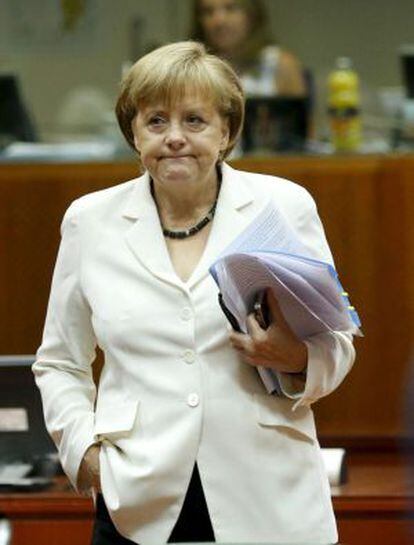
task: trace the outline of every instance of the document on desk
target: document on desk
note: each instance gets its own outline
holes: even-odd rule
[[[32,471],[33,467],[31,464],[21,462],[12,463],[4,464],[0,463],[0,484],[12,482],[21,479],[25,477]]]
[[[210,272],[219,287],[224,304],[237,321],[242,331],[247,332],[246,321],[247,315],[251,312],[258,295],[261,291],[270,288],[278,301],[281,310],[286,320],[296,335],[302,339],[326,331],[346,331],[357,336],[361,334],[358,314],[350,304],[348,295],[340,284],[336,271],[332,264],[316,260],[310,256],[310,252],[299,239],[286,219],[274,204],[269,204],[259,215],[224,251],[210,268]],[[281,393],[276,374],[267,368],[259,367],[259,372],[268,391],[272,393]]]

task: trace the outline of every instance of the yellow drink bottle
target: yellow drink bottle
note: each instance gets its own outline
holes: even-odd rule
[[[352,67],[352,61],[346,57],[339,57],[336,61],[335,68],[328,77],[328,111],[329,115],[331,140],[335,151],[356,151],[360,148],[362,137],[360,110],[359,77]]]

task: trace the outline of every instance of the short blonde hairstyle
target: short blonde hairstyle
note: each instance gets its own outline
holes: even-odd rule
[[[244,96],[240,80],[229,64],[216,56],[207,53],[205,48],[200,42],[186,41],[166,45],[156,49],[139,59],[128,72],[121,83],[121,88],[116,107],[116,114],[120,128],[129,145],[135,150],[132,123],[141,106],[159,102],[170,105],[177,102],[188,92],[200,93],[213,101],[220,115],[228,122],[229,134],[229,142],[223,153],[223,159],[232,151],[240,134],[244,119]]]

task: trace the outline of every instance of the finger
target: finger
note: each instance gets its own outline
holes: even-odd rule
[[[246,335],[237,335],[231,334],[229,337],[230,342],[234,348],[242,348],[245,346],[246,342]]]
[[[237,340],[234,340],[230,339],[231,344],[233,348],[239,352],[244,353],[247,349],[246,343],[245,342],[241,342]]]
[[[254,352],[254,341],[248,335],[244,335],[244,337],[241,341],[239,340],[235,341],[232,345],[237,351],[243,355],[252,355]]]
[[[246,354],[243,354],[242,357],[243,362],[255,367],[259,365],[261,364],[259,363],[258,363],[256,359]]]
[[[233,330],[232,329],[229,335],[230,340],[233,340],[237,342],[242,342],[245,340],[246,336],[246,334],[237,332]]]
[[[281,310],[278,301],[273,292],[269,287],[266,291],[267,300],[272,318],[272,323],[279,325],[284,325],[289,327]]]
[[[254,313],[247,315],[246,323],[248,331],[250,335],[250,336],[255,338],[263,336],[264,331],[262,327],[261,327],[254,314]]]
[[[236,344],[232,344],[232,347],[237,351],[241,353],[244,353],[245,351],[245,347],[241,345]]]

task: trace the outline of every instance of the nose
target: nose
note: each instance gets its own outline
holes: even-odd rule
[[[185,145],[186,141],[185,134],[179,122],[172,122],[169,127],[165,135],[165,143],[173,149],[179,149]]]
[[[220,25],[224,22],[226,21],[226,13],[224,9],[222,8],[217,8],[211,13],[210,17],[210,21],[212,25]]]

